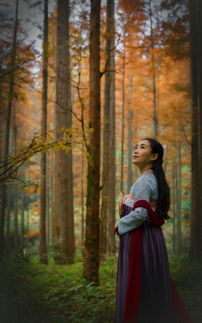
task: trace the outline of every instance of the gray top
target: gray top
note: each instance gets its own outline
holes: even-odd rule
[[[157,200],[158,198],[158,187],[156,178],[154,174],[153,175],[153,170],[149,170],[144,172],[131,187],[130,193],[134,195],[135,199],[130,201],[134,203],[139,200],[147,200],[145,201],[149,202],[152,200]],[[148,217],[148,212],[145,208],[141,207],[138,207],[127,215],[121,218],[118,223],[118,232],[119,234],[123,234],[128,232],[136,228],[141,225],[143,221],[145,221]],[[128,206],[130,202],[129,200],[127,204],[127,199],[124,203]]]

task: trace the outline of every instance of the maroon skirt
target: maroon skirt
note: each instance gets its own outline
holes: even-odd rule
[[[193,321],[184,306],[173,282],[170,276],[168,259],[166,245],[161,227],[164,223],[153,210],[148,202],[144,200],[141,200],[136,202],[132,208],[124,204],[122,207],[122,217],[131,212],[132,209],[141,206],[147,209],[149,215],[148,220],[144,221],[141,226],[127,233],[120,236],[120,242],[118,263],[117,272],[116,305],[116,310],[115,323],[191,323]]]

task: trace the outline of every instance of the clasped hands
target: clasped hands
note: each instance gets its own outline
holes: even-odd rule
[[[131,194],[124,194],[124,192],[121,192],[120,195],[119,211],[120,215],[121,213],[121,209],[122,205],[125,201],[127,198],[134,199],[135,199],[135,196],[134,195],[130,193]],[[119,221],[117,221],[114,227],[113,233],[115,234],[116,232],[118,236],[119,235],[118,230],[118,225]]]
[[[129,198],[132,200],[136,199],[135,198],[135,196],[134,195],[130,193],[131,194],[124,194],[124,192],[121,192],[120,195],[120,199],[119,210],[120,214],[121,212],[122,205],[128,197]],[[116,232],[119,237],[118,228],[119,220],[118,220],[115,225],[113,231],[114,235]],[[155,200],[151,200],[150,203],[151,207],[156,207],[157,205],[157,201]]]

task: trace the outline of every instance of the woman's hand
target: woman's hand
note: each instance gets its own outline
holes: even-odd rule
[[[124,203],[126,199],[129,198],[133,200],[135,199],[135,196],[134,195],[130,193],[131,194],[125,194],[123,198]]]
[[[118,230],[118,225],[119,221],[117,222],[116,223],[114,227],[114,231],[113,229],[114,235],[116,232],[118,236],[119,235]]]

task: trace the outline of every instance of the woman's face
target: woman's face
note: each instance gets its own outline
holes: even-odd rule
[[[138,166],[143,167],[150,164],[152,165],[153,161],[158,157],[158,154],[153,154],[151,151],[150,142],[147,140],[143,140],[141,141],[135,145],[133,152],[133,164],[137,165]]]

